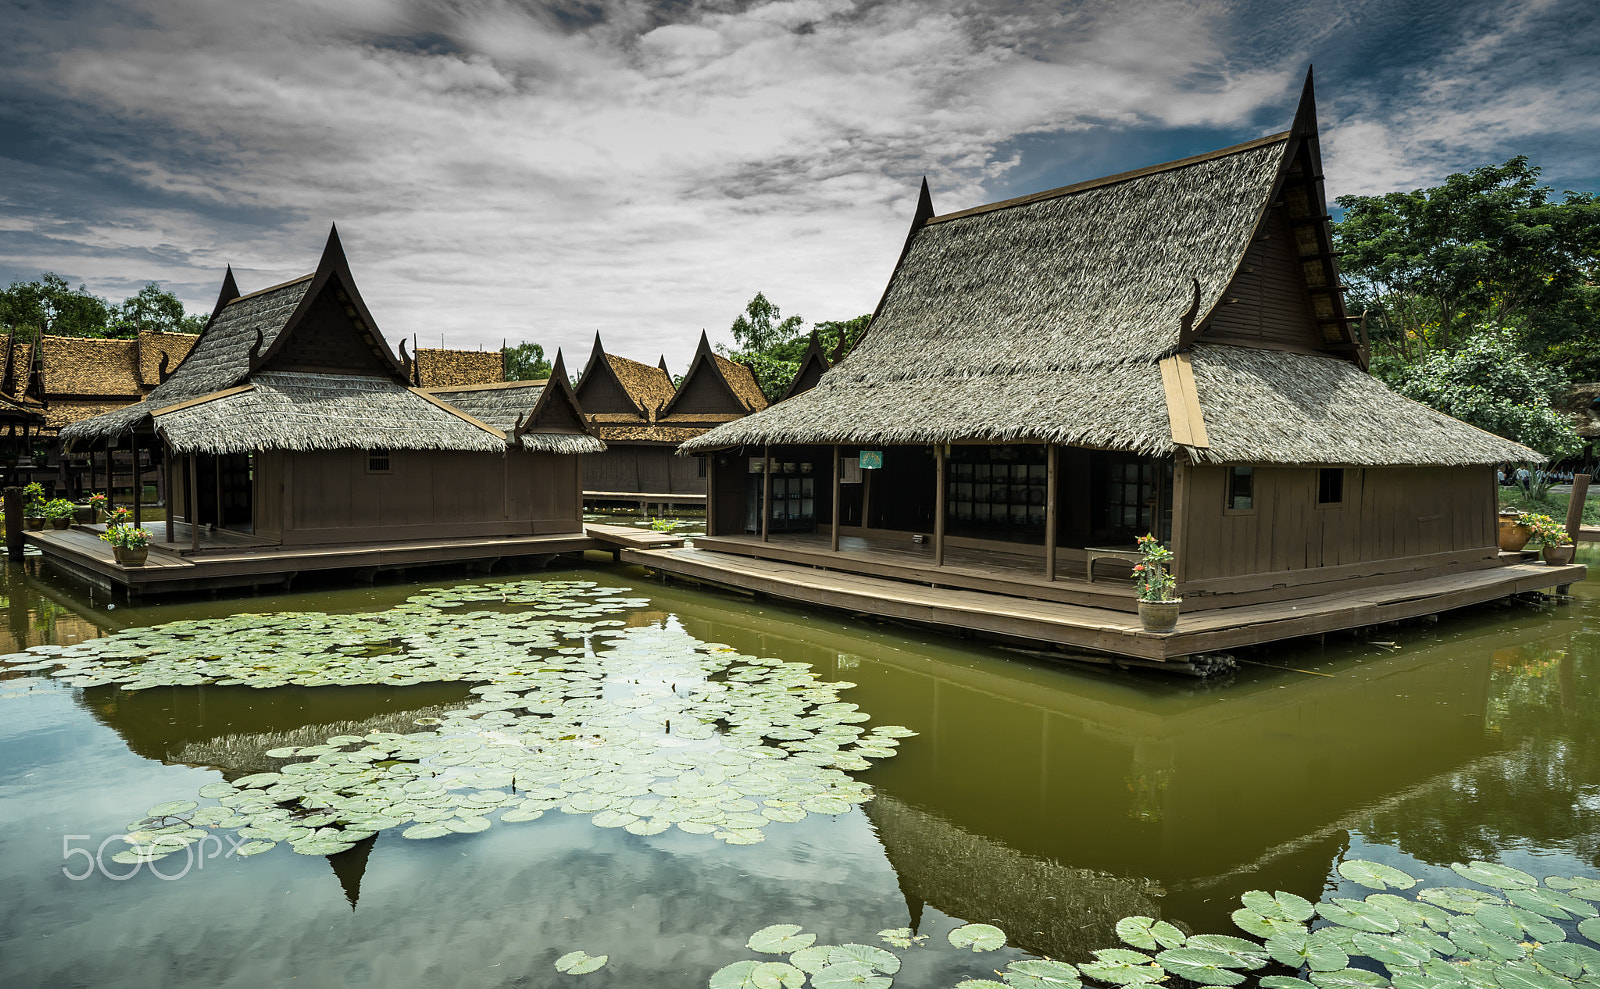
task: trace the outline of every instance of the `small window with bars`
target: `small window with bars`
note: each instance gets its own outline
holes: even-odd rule
[[[368,450],[366,472],[370,474],[390,474],[392,465],[391,451],[386,449]]]

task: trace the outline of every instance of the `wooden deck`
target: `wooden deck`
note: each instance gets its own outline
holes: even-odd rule
[[[177,543],[166,543],[164,522],[147,524],[153,538],[146,564],[140,567],[124,567],[115,562],[110,546],[98,539],[99,526],[75,526],[66,530],[29,531],[26,541],[43,551],[49,564],[107,590],[120,587],[135,596],[240,587],[287,586],[301,572],[349,571],[368,580],[380,571],[453,563],[487,568],[501,558],[545,557],[594,549],[659,549],[683,545],[682,537],[626,527],[590,524],[581,532],[530,536],[439,539],[288,547],[264,543],[247,533],[202,531],[200,553],[190,553],[190,530],[181,522],[176,528]]]
[[[935,587],[906,580],[829,570],[806,564],[759,558],[706,549],[718,540],[697,540],[694,548],[622,551],[623,560],[679,577],[793,601],[942,628],[1156,662],[1172,662],[1187,656],[1413,617],[1584,580],[1586,567],[1520,563],[1376,587],[1341,591],[1298,599],[1183,614],[1174,633],[1158,634],[1143,631],[1135,615],[1118,610],[951,587]]]

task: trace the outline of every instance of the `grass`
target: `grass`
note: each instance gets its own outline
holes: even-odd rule
[[[1515,487],[1500,487],[1499,492],[1499,503],[1502,508],[1515,508],[1522,511],[1549,515],[1561,522],[1565,522],[1570,502],[1570,492],[1546,492],[1542,498],[1536,494],[1524,495],[1520,489]],[[1591,488],[1584,506],[1582,520],[1584,525],[1600,525],[1600,486]]]

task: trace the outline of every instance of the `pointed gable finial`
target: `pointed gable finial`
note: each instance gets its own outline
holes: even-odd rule
[[[1300,98],[1292,128],[1294,135],[1300,137],[1308,137],[1316,135],[1318,131],[1312,66],[1308,66]]]
[[[912,225],[914,229],[920,226],[935,215],[928,183],[925,175],[921,183],[917,206]]]
[[[337,258],[343,261],[345,256],[343,250],[336,223],[331,223],[329,235],[324,248],[324,260]]]
[[[670,377],[670,371],[665,358],[664,353],[659,357],[658,364],[658,368]]]
[[[557,353],[551,365],[550,380],[555,381],[558,379],[563,382],[568,382],[567,372],[565,368],[562,350],[558,347]],[[599,335],[597,331],[596,338],[596,348],[599,349]]]
[[[219,295],[212,314],[214,320],[227,304],[240,297],[241,293],[238,288],[230,264],[226,269]]]
[[[702,328],[702,333],[697,348],[697,357],[702,353],[710,354],[712,350],[706,331]]]

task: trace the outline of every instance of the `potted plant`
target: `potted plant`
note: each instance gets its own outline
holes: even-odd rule
[[[109,527],[99,538],[112,546],[114,557],[119,564],[125,567],[143,566],[147,559],[150,536],[148,531],[131,524],[117,524]]]
[[[1500,549],[1504,552],[1521,552],[1532,536],[1532,532],[1523,523],[1522,513],[1514,508],[1502,508],[1498,520],[1498,540]]]
[[[32,530],[43,530],[45,521],[44,508],[46,499],[43,485],[38,482],[32,482],[24,487],[23,492],[28,501],[24,516],[27,529]]]
[[[108,528],[115,526],[136,524],[132,511],[125,507],[117,507],[109,511],[106,516],[106,523]]]
[[[1136,539],[1143,558],[1132,569],[1138,597],[1138,611],[1144,631],[1165,633],[1174,631],[1182,600],[1173,596],[1177,580],[1166,569],[1174,557],[1151,533]]]
[[[98,522],[106,500],[104,495],[91,493],[77,507],[77,521],[81,524],[90,524]]]
[[[76,508],[69,500],[62,498],[49,500],[43,507],[44,517],[49,521],[52,528],[58,530],[66,530],[73,522],[76,515]]]
[[[1575,554],[1575,547],[1563,524],[1548,515],[1531,514],[1522,516],[1521,522],[1528,530],[1530,537],[1537,537],[1542,542],[1542,555],[1545,562],[1552,565],[1564,565],[1572,562]]]
[[[91,493],[87,499],[87,503],[94,512],[94,521],[100,521],[105,513],[108,502],[107,494],[101,493]]]

